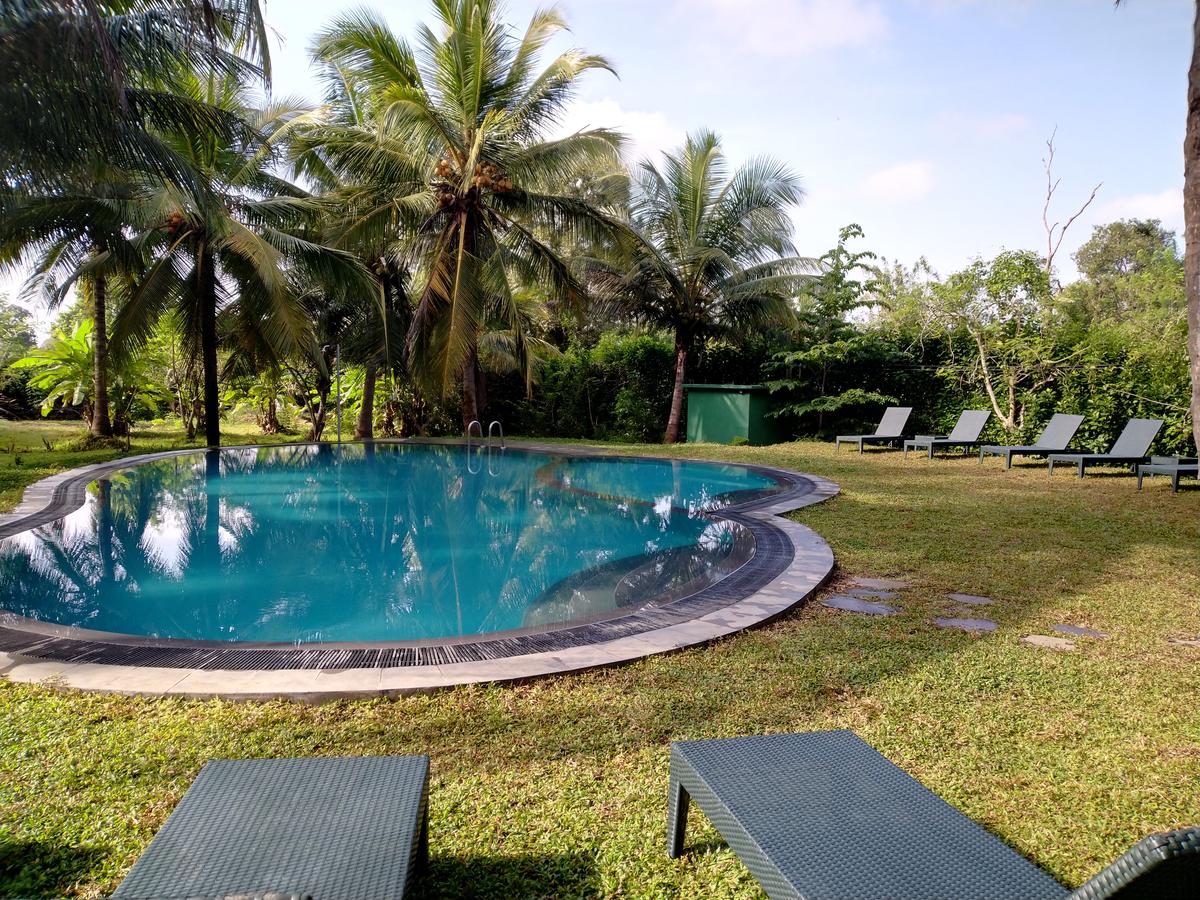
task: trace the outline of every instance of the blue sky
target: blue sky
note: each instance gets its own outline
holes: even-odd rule
[[[620,77],[592,72],[562,127],[621,126],[630,136],[635,157],[679,145],[688,130],[707,126],[721,134],[733,161],[764,152],[781,158],[803,177],[808,197],[794,215],[800,252],[816,256],[834,244],[839,226],[857,221],[867,232],[862,246],[906,264],[924,254],[942,274],[1003,248],[1044,249],[1045,139],[1057,128],[1055,174],[1062,179],[1050,220],[1067,217],[1103,181],[1094,204],[1071,229],[1056,260],[1064,281],[1076,276],[1069,255],[1097,224],[1128,216],[1156,217],[1182,234],[1182,147],[1192,4],[1189,0],[1129,0],[1116,10],[1110,0],[587,0],[567,0],[560,5],[573,28],[569,42],[609,57]],[[321,97],[306,53],[313,35],[340,12],[363,4],[333,0],[267,0],[266,15],[277,36],[273,46],[275,94]],[[430,8],[423,0],[375,4],[405,36]],[[522,28],[538,2],[509,0],[507,18]]]
[[[1056,262],[1065,281],[1076,275],[1069,255],[1097,224],[1128,216],[1156,217],[1182,234],[1182,148],[1192,6],[1191,0],[1129,0],[1118,9],[1108,0],[621,0],[568,0],[560,5],[572,26],[571,42],[611,59],[620,78],[596,72],[585,79],[578,103],[563,126],[619,125],[629,133],[636,155],[676,146],[690,129],[709,127],[723,135],[731,159],[766,153],[784,159],[803,177],[808,194],[795,216],[800,251],[817,256],[835,242],[838,227],[854,220],[866,229],[866,245],[890,259],[909,263],[924,254],[942,274],[1003,248],[1044,249],[1045,141],[1057,127],[1055,173],[1061,180],[1050,220],[1068,217],[1102,181],[1095,203],[1069,231]],[[349,3],[275,0],[267,5],[268,20],[284,39],[275,49],[275,92],[319,97],[305,54],[311,36]],[[407,35],[429,9],[424,2],[380,4],[394,28]],[[522,27],[537,3],[509,0],[508,19]]]

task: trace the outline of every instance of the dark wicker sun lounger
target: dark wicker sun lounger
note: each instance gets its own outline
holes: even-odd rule
[[[1047,457],[1049,474],[1053,474],[1055,464],[1070,464],[1076,467],[1078,476],[1083,477],[1088,466],[1097,465],[1123,465],[1133,472],[1139,464],[1148,463],[1147,455],[1151,445],[1163,424],[1162,420],[1154,419],[1135,419],[1129,421],[1113,445],[1109,453],[1096,454],[1081,452],[1051,454]]]
[[[1137,469],[1138,491],[1142,490],[1144,478],[1148,475],[1167,475],[1171,480],[1172,492],[1178,492],[1181,477],[1200,478],[1200,467],[1196,458],[1166,457],[1152,457],[1149,463],[1138,465]]]
[[[1066,451],[1084,419],[1082,415],[1056,413],[1039,436],[1034,445],[984,445],[980,447],[980,463],[984,461],[985,455],[995,455],[1004,457],[1005,469],[1011,468],[1013,456],[1046,456],[1051,453]]]
[[[114,898],[169,900],[277,893],[329,900],[393,900],[402,897],[427,855],[428,756],[399,757],[227,760],[209,762],[114,894]]]
[[[1200,827],[1146,838],[1073,894],[1031,862],[917,782],[848,730],[672,743],[667,845],[672,858],[682,853],[689,798],[694,800],[773,900],[800,898],[807,900],[942,900],[974,898],[993,900],[1037,900],[1041,898],[1194,900],[1200,879]]]
[[[863,452],[864,444],[878,444],[893,445],[902,441],[906,425],[913,408],[887,407],[874,434],[866,435],[840,435],[835,438],[835,450],[840,449],[840,444],[844,442],[857,444],[859,452]]]
[[[961,413],[958,421],[950,434],[937,436],[923,435],[904,441],[903,446],[905,458],[909,450],[926,450],[928,457],[932,460],[935,450],[948,449],[952,447],[961,447],[965,450],[980,445],[979,436],[990,415],[990,411],[980,410],[966,410]]]

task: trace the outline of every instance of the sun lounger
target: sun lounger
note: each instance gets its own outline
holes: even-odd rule
[[[1113,445],[1109,453],[1100,454],[1081,452],[1051,454],[1047,457],[1049,474],[1053,474],[1055,464],[1070,464],[1076,466],[1078,477],[1083,477],[1087,467],[1094,465],[1124,465],[1133,473],[1139,464],[1148,463],[1147,454],[1163,423],[1160,419],[1131,419]]]
[[[1168,457],[1151,457],[1149,464],[1139,464],[1137,468],[1138,490],[1142,490],[1144,477],[1148,475],[1165,475],[1171,478],[1172,492],[1178,492],[1181,477],[1200,478],[1200,467],[1196,458]]]
[[[903,440],[903,433],[913,408],[887,407],[874,434],[866,435],[838,435],[835,440],[835,450],[840,449],[840,444],[844,442],[857,444],[859,452],[863,452],[864,444],[878,444],[893,445]]]
[[[991,833],[936,796],[848,730],[672,743],[667,845],[672,858],[682,854],[689,800],[694,800],[772,899],[945,900],[956,898],[999,900],[1154,898],[1169,900],[1193,899],[1200,880],[1200,828],[1186,828],[1145,839],[1073,893]]]
[[[964,450],[980,445],[979,436],[991,413],[983,410],[967,410],[962,412],[957,423],[949,435],[937,436],[924,435],[904,441],[903,448],[905,458],[909,450],[927,450],[928,458],[933,459],[935,450],[961,446]]]
[[[1033,445],[984,445],[980,447],[980,463],[984,461],[985,455],[995,455],[1004,457],[1005,469],[1011,468],[1013,456],[1045,456],[1051,453],[1066,451],[1071,441],[1085,418],[1081,415],[1056,413]]]
[[[331,900],[395,900],[402,897],[427,854],[427,794],[429,761],[427,756],[229,760],[209,762],[114,894],[114,900],[152,898],[163,900],[273,894]]]

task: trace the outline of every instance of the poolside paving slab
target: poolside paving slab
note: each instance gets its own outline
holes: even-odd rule
[[[961,630],[974,633],[985,632],[995,632],[998,624],[990,620],[973,618],[936,617],[931,621],[940,627]]]
[[[892,590],[903,590],[911,587],[911,583],[903,580],[884,578],[877,578],[857,577],[852,580],[855,585],[861,588],[891,591]]]
[[[870,615],[877,615],[890,616],[898,613],[900,608],[879,602],[867,600],[856,597],[841,595],[835,595],[825,598],[820,602],[826,607],[842,611],[860,613]]]
[[[1058,633],[1070,635],[1077,637],[1102,638],[1108,638],[1109,634],[1091,628],[1066,624],[1056,624],[1052,626],[1052,630]]]
[[[1058,651],[1074,651],[1077,647],[1076,643],[1072,640],[1064,638],[1046,635],[1027,635],[1020,638],[1021,642],[1033,646],[1040,648]]]
[[[854,597],[876,598],[880,600],[886,600],[898,598],[897,592],[878,589],[872,589],[852,587],[844,590],[843,593]]]
[[[948,593],[946,596],[953,601],[971,606],[991,605],[995,603],[995,599],[984,596],[961,593]]]

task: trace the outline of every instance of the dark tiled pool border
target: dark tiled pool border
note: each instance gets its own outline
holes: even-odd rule
[[[744,502],[731,504],[709,514],[712,519],[728,520],[748,529],[756,540],[753,556],[738,569],[694,594],[656,606],[648,606],[599,621],[534,631],[438,641],[291,645],[168,640],[124,635],[93,637],[73,629],[27,620],[0,626],[0,651],[37,661],[128,667],[147,667],[201,671],[348,670],[436,666],[493,661],[532,654],[555,653],[609,642],[679,625],[731,606],[757,593],[783,573],[794,560],[793,542],[767,517],[750,514],[765,509],[779,511],[807,505],[819,485],[812,477],[780,469],[709,460],[687,459],[689,463],[740,466],[777,481],[783,488],[765,495],[753,490]],[[156,459],[205,452],[189,450],[127,458],[57,476],[46,507],[0,525],[0,537],[7,537],[58,519],[82,506],[88,484],[100,477]],[[513,446],[515,451],[622,458],[622,454],[606,453],[592,447]],[[629,457],[633,459],[679,459],[675,457]]]

